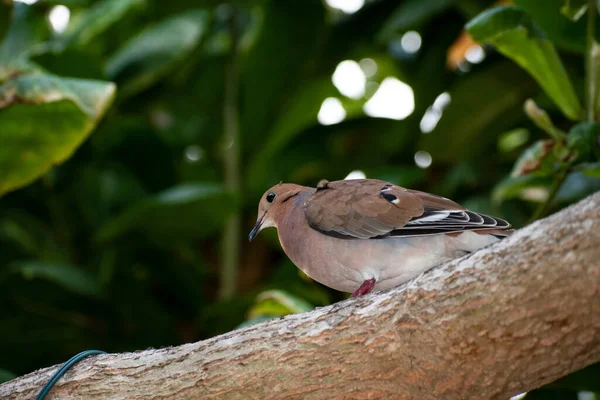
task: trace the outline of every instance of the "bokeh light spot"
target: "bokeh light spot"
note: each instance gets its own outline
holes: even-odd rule
[[[338,123],[343,121],[346,116],[346,112],[340,100],[336,98],[331,97],[324,100],[318,113],[317,119],[320,124],[325,125],[330,125]]]
[[[192,163],[200,161],[203,157],[204,155],[204,151],[200,146],[196,145],[190,145],[186,147],[185,152],[184,151],[186,161]]]
[[[429,167],[432,163],[432,157],[429,152],[423,151],[417,151],[414,156],[414,159],[417,166],[424,169]]]
[[[364,179],[366,178],[366,174],[362,171],[358,170],[355,170],[351,172],[343,179],[346,180],[360,179]]]
[[[350,60],[345,60],[338,64],[332,78],[333,83],[340,92],[342,94],[347,97],[354,99],[359,99],[364,95],[365,91],[366,77],[363,71],[357,62]]]
[[[386,77],[383,81],[376,92],[367,102],[363,107],[364,112],[371,117],[386,118],[400,120],[404,119],[410,115],[414,110],[414,92],[410,86],[393,77]]]
[[[364,6],[365,0],[326,0],[326,2],[329,6],[333,8],[338,9],[347,14],[351,14],[356,12]]]
[[[422,43],[422,39],[419,33],[415,31],[408,31],[402,36],[401,40],[401,44],[402,48],[405,52],[409,54],[413,54],[417,52],[421,47]]]
[[[485,52],[483,48],[479,45],[475,44],[467,49],[466,54],[465,52],[465,57],[467,61],[473,64],[481,63],[485,58]]]
[[[48,17],[53,30],[58,33],[61,33],[65,31],[68,25],[70,18],[70,9],[63,5],[58,5],[53,7],[50,12]]]
[[[378,68],[377,64],[373,59],[369,58],[366,58],[359,61],[359,65],[363,72],[366,77],[369,78],[373,76],[377,73]]]

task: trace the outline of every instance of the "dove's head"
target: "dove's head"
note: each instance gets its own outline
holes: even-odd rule
[[[269,227],[277,227],[281,218],[293,203],[293,198],[301,193],[308,188],[299,185],[283,183],[272,187],[263,194],[259,203],[257,221],[249,236],[250,241],[263,229]]]

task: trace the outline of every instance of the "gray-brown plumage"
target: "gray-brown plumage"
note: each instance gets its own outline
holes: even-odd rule
[[[323,179],[314,189],[293,184],[279,184],[267,191],[259,204],[259,217],[256,225],[250,234],[250,240],[264,227],[277,226],[280,241],[285,252],[296,265],[314,279],[330,287],[359,295],[367,293],[372,289],[383,289],[397,285],[435,265],[485,246],[510,233],[508,223],[501,219],[470,211],[449,199],[418,191],[403,188],[381,180],[365,179],[329,182]]]

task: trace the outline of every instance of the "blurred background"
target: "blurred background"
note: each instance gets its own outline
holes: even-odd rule
[[[281,252],[274,229],[266,230],[250,245],[246,238],[256,219],[257,203],[265,190],[281,181],[315,186],[320,179],[377,178],[454,199],[469,208],[505,218],[518,228],[600,189],[595,117],[576,126],[584,144],[576,153],[561,137],[584,119],[586,19],[563,10],[579,1],[531,0],[495,2],[488,0],[254,0],[225,2],[214,0],[0,0],[0,182],[0,381],[61,362],[80,351],[93,348],[117,353],[198,341],[261,320],[323,306],[348,297],[309,280]],[[505,42],[493,42],[508,19],[483,23],[488,31],[465,32],[465,24],[492,6],[517,4],[528,17],[529,38],[551,49],[541,64],[565,66],[560,77],[536,72],[512,55]],[[577,398],[579,390],[599,390],[598,367],[568,382],[528,394],[527,398]],[[551,88],[544,76],[569,87]],[[492,38],[475,42],[476,35]]]

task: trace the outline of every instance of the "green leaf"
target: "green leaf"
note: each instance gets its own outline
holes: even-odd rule
[[[97,235],[96,240],[102,242],[114,240],[133,230],[138,230],[158,241],[182,240],[206,237],[222,226],[226,218],[236,207],[235,199],[219,185],[208,183],[191,183],[174,187],[136,203],[103,225]]]
[[[33,75],[19,76],[10,80],[0,87],[0,110],[7,108],[16,104],[39,105],[64,100],[68,100],[76,104],[80,110],[93,120],[99,119],[104,113],[109,105],[116,88],[114,84],[109,82],[63,78],[56,76],[46,74],[42,75]]]
[[[64,36],[59,39],[60,46],[64,46],[68,44],[72,44],[78,46],[85,46],[95,37],[101,34],[131,10],[145,5],[147,0],[103,0],[95,3],[70,25]]]
[[[592,161],[594,150],[597,145],[596,144],[600,137],[600,124],[596,122],[585,121],[579,123],[572,128],[568,134],[567,139],[567,147],[575,153],[573,159],[568,160],[575,163]]]
[[[306,312],[313,310],[315,307],[306,301],[283,290],[271,290],[260,293],[257,297],[256,302],[248,312],[248,319],[237,327],[239,328],[270,320],[279,317],[291,314]]]
[[[586,12],[588,8],[588,0],[566,0],[564,5],[561,7],[560,12],[568,18],[575,22],[579,20]]]
[[[547,133],[553,139],[558,141],[562,140],[567,136],[564,132],[559,129],[555,127],[552,121],[548,115],[543,109],[539,108],[533,99],[527,99],[524,105],[524,110],[527,116],[541,129]]]
[[[13,262],[8,270],[8,274],[17,274],[28,280],[39,279],[50,281],[62,287],[67,290],[80,295],[92,297],[100,297],[101,293],[101,288],[98,279],[90,273],[80,268],[66,264],[51,263],[40,261],[22,261],[22,262]]]
[[[580,171],[585,175],[594,178],[600,178],[600,162],[596,162],[594,163],[584,163],[577,166],[576,169]]]
[[[314,308],[310,303],[285,291],[279,290],[270,290],[261,293],[257,298],[257,303],[253,306],[249,312],[249,317],[252,318],[263,315],[274,315],[281,316],[291,314],[307,312],[313,310]]]
[[[517,177],[507,177],[496,186],[492,193],[492,200],[494,204],[498,204],[505,200],[516,198],[537,202],[542,202],[548,197],[548,188],[550,185],[552,180],[548,177],[541,177],[531,174]]]
[[[4,83],[7,80],[19,75],[41,73],[43,72],[42,68],[34,64],[27,60],[23,59],[17,59],[4,62],[0,60],[0,84]]]
[[[576,202],[587,196],[596,192],[600,191],[600,179],[578,171],[569,174],[555,196],[555,201],[560,203],[569,204]]]
[[[553,154],[554,142],[553,140],[539,140],[524,151],[516,162],[510,176],[514,178],[525,175],[530,174],[537,176],[552,176],[555,171],[555,164],[557,161]]]
[[[427,1],[419,0],[408,0],[401,3],[398,7],[387,19],[377,35],[378,42],[386,43],[396,35],[410,29],[414,29],[436,15],[441,13],[452,5],[451,0],[431,0]]]
[[[498,149],[504,153],[508,153],[518,148],[526,143],[529,139],[530,133],[527,129],[523,128],[518,128],[504,133],[499,137],[498,142]]]
[[[13,7],[12,22],[3,40],[0,44],[0,67],[3,63],[25,57],[31,49],[49,37],[50,33],[50,28],[43,10],[38,7],[29,6],[20,2],[15,2]]]
[[[565,5],[565,0],[515,0],[516,5],[533,18],[537,25],[541,27],[551,41],[558,47],[569,51],[584,54],[586,50],[586,42],[587,18],[581,18],[575,22],[565,17],[562,11]],[[600,26],[596,26],[596,37],[598,37]],[[571,3],[575,6],[579,1]]]
[[[61,78],[50,75],[27,75],[14,78],[0,86],[0,143],[0,169],[2,176],[0,183],[0,195],[28,184],[43,174],[54,165],[61,163],[68,158],[90,133],[111,103],[115,92],[115,85],[108,82]]]
[[[120,90],[124,97],[138,92],[150,86],[163,77],[176,65],[194,51],[207,31],[210,14],[203,10],[193,10],[170,18],[143,31],[139,34],[126,42],[120,50],[108,60],[106,67],[106,73],[112,79],[122,83]]]
[[[499,51],[517,63],[532,75],[548,95],[559,107],[566,116],[573,120],[581,118],[583,111],[567,73],[552,43],[546,38],[545,34],[533,21],[529,15],[519,8],[502,6],[486,10],[467,24],[466,28],[475,41],[492,43]]]

